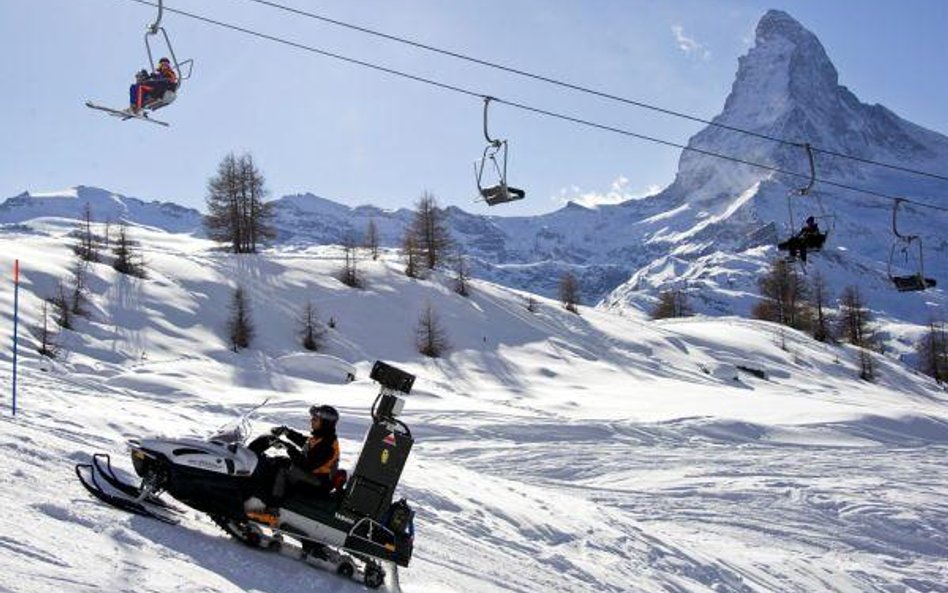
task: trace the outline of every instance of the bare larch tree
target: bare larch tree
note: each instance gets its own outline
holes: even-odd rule
[[[442,326],[439,318],[432,304],[428,302],[419,317],[415,333],[417,352],[432,358],[440,358],[450,346],[446,331]]]
[[[250,305],[244,289],[239,286],[234,289],[231,306],[231,316],[227,324],[228,335],[233,351],[238,352],[240,348],[248,348],[255,333],[250,312]]]
[[[303,309],[300,319],[300,333],[302,345],[306,350],[313,351],[317,351],[322,345],[322,341],[325,331],[318,319],[318,313],[316,308],[311,301],[307,301]]]
[[[377,226],[373,218],[370,220],[367,226],[363,242],[363,246],[367,249],[373,261],[378,260],[380,249],[380,241]]]
[[[204,224],[210,238],[223,243],[229,243],[233,253],[255,253],[259,244],[277,235],[272,224],[273,215],[272,204],[266,201],[265,179],[255,164],[251,155],[245,154],[237,157],[232,153],[224,157],[218,168],[217,174],[208,181],[206,202],[208,213],[204,218]]]
[[[652,319],[676,318],[689,316],[693,314],[685,292],[680,287],[662,291],[659,295],[659,301],[651,313]]]
[[[945,322],[932,319],[929,323],[929,328],[916,345],[919,370],[941,382],[948,382],[948,334]]]
[[[580,304],[580,293],[578,281],[572,271],[567,271],[561,278],[559,289],[560,300],[563,304],[564,308],[572,313],[579,314],[578,307]]]
[[[807,285],[792,263],[780,258],[772,260],[770,267],[758,281],[758,287],[764,299],[752,308],[752,316],[756,318],[771,321],[797,329],[806,329],[809,324],[809,312],[806,301],[808,293]]]
[[[445,260],[452,244],[450,233],[448,229],[446,212],[438,207],[435,197],[425,190],[416,205],[416,209],[410,228],[410,232],[422,257],[423,264],[427,269],[432,270]]]

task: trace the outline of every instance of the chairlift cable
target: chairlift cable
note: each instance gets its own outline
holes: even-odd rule
[[[357,25],[281,4],[268,0],[246,0],[294,14],[421,49],[487,67],[561,87],[676,117],[781,144],[802,147],[801,143],[706,119],[685,113],[572,83],[453,51]],[[922,176],[948,181],[948,176],[929,172],[812,146],[813,151],[827,155]]]
[[[480,99],[490,98],[494,102],[548,117],[613,133],[741,164],[793,177],[810,179],[812,174],[790,171],[777,167],[678,143],[638,133],[632,131],[505,99],[447,83],[332,52],[283,38],[174,8],[165,7],[164,10],[184,17],[313,53],[440,88]],[[872,190],[814,177],[814,182],[889,200],[899,199],[905,203],[941,211],[948,212],[948,208],[905,198],[898,198]],[[124,0],[148,6],[158,6],[155,2],[147,0]]]

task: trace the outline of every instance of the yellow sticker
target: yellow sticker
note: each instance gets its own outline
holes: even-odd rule
[[[381,461],[382,465],[387,464],[389,457],[389,451],[388,449],[384,449],[381,453]]]

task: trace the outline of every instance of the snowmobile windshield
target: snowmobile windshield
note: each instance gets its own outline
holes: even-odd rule
[[[243,416],[239,420],[233,421],[220,427],[215,433],[211,435],[210,440],[228,444],[236,443],[243,445],[251,431],[250,420]]]
[[[230,444],[235,443],[244,445],[252,430],[251,416],[268,402],[270,398],[246,412],[238,418],[221,426],[216,432],[211,435],[210,440]]]

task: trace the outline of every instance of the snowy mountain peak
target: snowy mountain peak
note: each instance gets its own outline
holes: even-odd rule
[[[0,223],[21,223],[38,217],[53,217],[82,219],[88,204],[93,221],[126,221],[174,232],[201,232],[202,215],[195,209],[187,208],[171,202],[145,202],[137,198],[125,196],[98,187],[79,185],[64,190],[36,193],[25,192],[4,201],[0,206]]]
[[[755,46],[739,62],[739,67],[731,93],[721,117],[726,120],[741,114],[745,120],[751,115],[750,121],[759,126],[771,125],[799,105],[831,101],[838,93],[838,74],[817,37],[786,13],[773,9],[766,13],[757,25]]]
[[[817,37],[784,11],[770,10],[758,23],[755,45],[739,61],[734,83],[722,111],[709,126],[691,138],[689,147],[806,175],[809,170],[804,150],[789,143],[809,143],[823,149],[816,162],[819,176],[837,181],[863,181],[873,176],[890,175],[891,171],[873,169],[853,160],[827,156],[828,151],[874,160],[939,170],[948,152],[948,138],[905,121],[882,106],[864,104],[847,88],[839,85],[838,73]],[[790,189],[801,184],[801,177],[778,175],[763,168],[734,166],[696,151],[685,151],[682,155],[676,182],[699,212],[721,213],[729,208],[735,195],[758,182],[772,179]],[[722,126],[749,131],[762,136],[750,136]],[[895,179],[917,184],[918,179]]]

